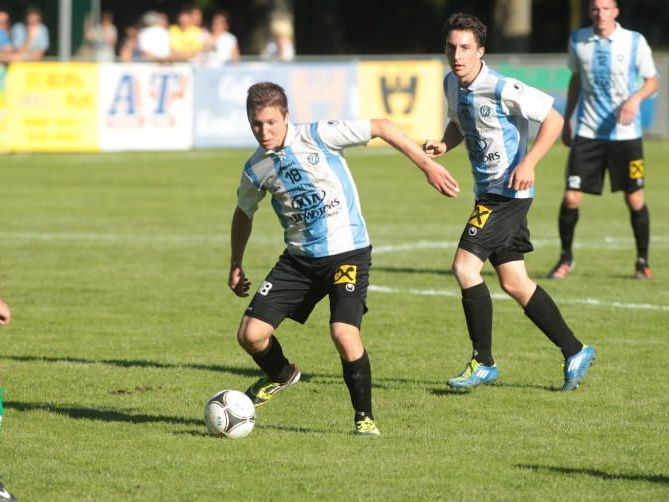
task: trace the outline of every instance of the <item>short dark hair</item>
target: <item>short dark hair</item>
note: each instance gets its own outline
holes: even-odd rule
[[[287,97],[284,89],[279,85],[272,82],[259,82],[248,88],[246,106],[248,116],[258,108],[273,107],[279,107],[284,115],[288,110]]]
[[[444,46],[446,45],[446,41],[450,32],[454,30],[465,31],[472,31],[478,46],[484,48],[486,41],[487,27],[480,19],[475,16],[460,12],[458,12],[451,15],[448,19],[444,27]]]

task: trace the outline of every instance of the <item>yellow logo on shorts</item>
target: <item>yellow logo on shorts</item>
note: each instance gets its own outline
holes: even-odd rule
[[[643,158],[638,160],[634,160],[630,162],[629,167],[630,179],[640,179],[644,178],[645,172],[645,164]]]
[[[356,284],[356,279],[357,265],[341,265],[334,275],[334,284]]]
[[[469,220],[469,224],[470,224],[480,229],[483,227],[492,213],[493,211],[480,204],[477,204]]]

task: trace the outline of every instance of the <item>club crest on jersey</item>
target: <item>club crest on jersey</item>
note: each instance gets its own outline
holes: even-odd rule
[[[481,116],[484,117],[489,117],[491,114],[491,109],[490,107],[486,105],[482,105],[479,110]]]
[[[630,162],[629,167],[629,173],[630,179],[640,179],[644,178],[645,172],[645,164],[643,159],[637,159],[639,160],[634,160]]]
[[[314,165],[318,164],[319,160],[319,154],[317,153],[310,153],[307,157],[307,162],[308,160],[309,164]]]
[[[356,284],[356,279],[357,265],[341,265],[335,273],[334,276],[334,284]]]
[[[486,207],[481,204],[477,204],[469,220],[469,224],[480,229],[482,229],[486,223],[493,211]]]

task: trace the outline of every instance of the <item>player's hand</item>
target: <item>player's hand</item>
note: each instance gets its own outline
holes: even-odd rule
[[[624,125],[628,125],[632,123],[639,110],[640,105],[640,101],[633,97],[623,103],[620,109],[618,116],[618,122]]]
[[[571,126],[568,120],[565,120],[563,126],[561,138],[564,145],[568,147],[571,147],[572,143],[572,135]]]
[[[9,307],[4,301],[0,299],[0,325],[7,325],[10,323],[11,317],[11,312]]]
[[[526,190],[531,188],[534,184],[534,166],[527,163],[521,162],[512,173],[509,180],[508,187],[515,190]]]
[[[440,141],[430,140],[426,140],[422,147],[424,152],[432,159],[439,157],[446,152],[446,146],[444,142]]]
[[[433,161],[431,161],[429,166],[425,173],[429,184],[442,194],[451,197],[457,197],[458,193],[460,190],[459,185],[447,169]]]
[[[248,292],[251,285],[250,281],[246,278],[242,267],[237,265],[233,265],[230,269],[229,276],[228,285],[234,294],[240,297],[246,297],[250,294]]]

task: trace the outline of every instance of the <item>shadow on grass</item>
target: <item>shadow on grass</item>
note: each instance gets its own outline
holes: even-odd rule
[[[326,435],[351,435],[351,432],[336,432],[324,429],[320,430],[307,427],[282,425],[276,424],[261,424],[255,423],[255,430],[270,430],[282,432],[306,434]],[[204,424],[202,429],[195,429],[180,431],[175,431],[173,435],[184,435],[196,437],[206,437],[218,439],[226,439],[224,436],[211,434],[205,430],[204,431]]]
[[[532,384],[520,384],[500,383],[498,382],[490,385],[486,385],[486,387],[495,388],[525,389],[535,389],[544,391],[555,392],[561,391],[559,387],[555,387]],[[431,393],[435,395],[470,395],[478,389],[456,389],[447,387],[445,388],[441,388],[435,388],[431,390]]]
[[[3,404],[5,408],[23,412],[38,411],[44,411],[77,419],[96,420],[106,422],[122,422],[135,424],[150,423],[163,423],[185,425],[201,425],[203,420],[171,416],[159,415],[137,414],[122,412],[115,410],[99,408],[88,408],[76,406],[69,406],[41,403],[31,403],[12,401],[7,401]]]
[[[408,274],[428,274],[444,276],[453,276],[453,272],[449,269],[425,268],[401,267],[380,266],[373,265],[372,271],[375,272],[401,273]],[[484,276],[495,276],[494,272],[486,269],[480,273]]]
[[[499,382],[492,385],[495,387],[505,388],[522,389],[534,389],[547,391],[552,392],[561,392],[561,387],[557,387],[551,386],[534,384],[514,383],[505,383]]]
[[[260,369],[228,366],[215,364],[211,365],[192,363],[166,363],[157,361],[112,359],[89,359],[65,356],[61,357],[47,356],[12,355],[0,355],[0,359],[22,362],[71,363],[84,364],[101,364],[126,368],[136,367],[141,368],[180,369],[190,369],[232,374],[245,377],[258,378],[261,374]],[[373,388],[385,389],[392,384],[405,384],[436,385],[441,382],[395,377],[375,378]],[[342,374],[334,374],[302,372],[301,381],[332,385],[342,385]],[[115,391],[115,393],[130,393]]]
[[[576,468],[526,464],[516,464],[515,467],[536,471],[570,475],[585,475],[607,480],[641,481],[662,484],[669,484],[669,476],[663,475],[626,474],[622,473],[612,473],[596,469]]]

